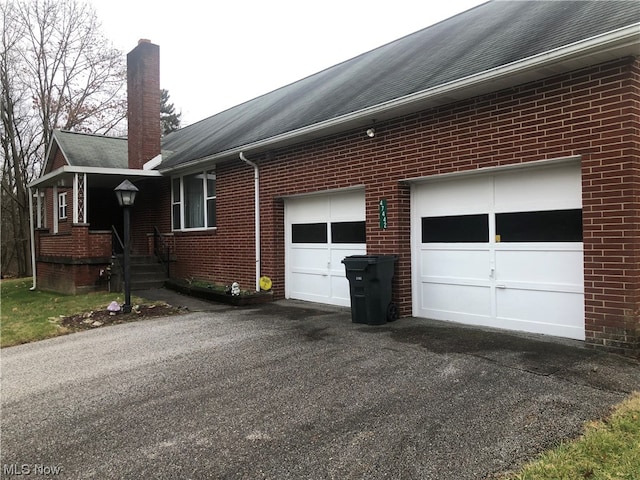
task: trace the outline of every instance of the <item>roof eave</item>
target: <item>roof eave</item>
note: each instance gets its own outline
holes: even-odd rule
[[[99,175],[117,177],[128,177],[136,179],[151,178],[158,178],[163,176],[158,170],[123,169],[102,167],[70,166],[66,165],[48,173],[42,176],[28,184],[28,188],[42,188],[57,185],[64,185],[67,178],[75,174]]]
[[[508,64],[455,80],[432,88],[311,125],[204,157],[164,168],[160,165],[159,171],[165,174],[195,168],[201,165],[221,162],[238,156],[240,152],[249,152],[258,153],[343,131],[347,128],[355,128],[370,125],[373,120],[380,121],[412,113],[440,105],[454,102],[584,67],[628,56],[637,56],[640,43],[640,22]]]

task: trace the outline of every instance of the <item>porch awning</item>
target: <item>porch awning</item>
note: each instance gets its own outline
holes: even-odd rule
[[[158,170],[124,169],[101,167],[94,167],[65,165],[42,176],[28,184],[29,188],[60,187],[72,187],[76,175],[86,175],[90,180],[91,185],[95,187],[115,188],[119,184],[126,178],[133,182],[137,180],[153,178],[159,178],[163,176]]]

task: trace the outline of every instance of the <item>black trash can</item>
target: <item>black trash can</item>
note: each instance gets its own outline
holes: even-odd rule
[[[392,255],[354,255],[345,258],[341,261],[345,265],[346,273],[350,286],[351,308],[352,322],[373,325],[378,325],[397,319],[398,313],[396,305],[391,301],[392,293],[392,280],[394,273],[394,264],[397,257]]]

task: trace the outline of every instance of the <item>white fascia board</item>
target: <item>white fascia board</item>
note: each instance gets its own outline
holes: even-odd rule
[[[253,150],[274,147],[279,144],[290,143],[295,139],[313,135],[317,136],[325,130],[335,130],[350,123],[375,118],[393,118],[389,113],[407,108],[414,104],[428,102],[482,85],[490,85],[489,91],[495,91],[506,87],[505,83],[508,79],[521,77],[535,70],[565,63],[573,66],[567,70],[580,67],[573,64],[580,59],[591,57],[598,54],[622,50],[627,55],[637,52],[640,41],[640,22],[628,26],[570,44],[517,61],[456,80],[425,90],[341,116],[238,147],[226,151],[160,170],[164,174],[205,164],[229,159],[243,152],[247,154]],[[599,63],[604,60],[593,61],[589,64]],[[549,72],[546,76],[553,75],[557,72]]]
[[[159,154],[153,158],[145,163],[144,162],[143,169],[144,170],[152,170],[154,169],[161,164],[162,160],[162,156],[163,155]]]
[[[28,184],[29,188],[34,188],[43,185],[51,184],[58,178],[66,175],[78,173],[83,174],[89,174],[111,176],[120,176],[137,177],[156,178],[164,176],[159,171],[153,170],[127,169],[119,169],[103,167],[95,167],[73,166],[66,165],[44,175]]]

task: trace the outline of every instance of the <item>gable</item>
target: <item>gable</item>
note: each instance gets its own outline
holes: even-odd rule
[[[127,139],[120,137],[112,137],[101,135],[79,133],[60,130],[54,130],[52,136],[46,158],[46,162],[42,172],[41,176],[65,166],[78,167],[98,167],[120,169],[128,167],[127,149]]]
[[[127,145],[127,139],[122,137],[114,137],[99,135],[79,133],[58,130],[54,132],[52,143],[54,141],[60,150],[61,150],[68,165],[74,166],[85,167],[124,168],[128,168]]]
[[[69,165],[62,151],[58,148],[52,151],[56,152],[55,153],[52,160],[50,164],[50,168],[47,168],[44,173],[47,173],[67,165]]]

